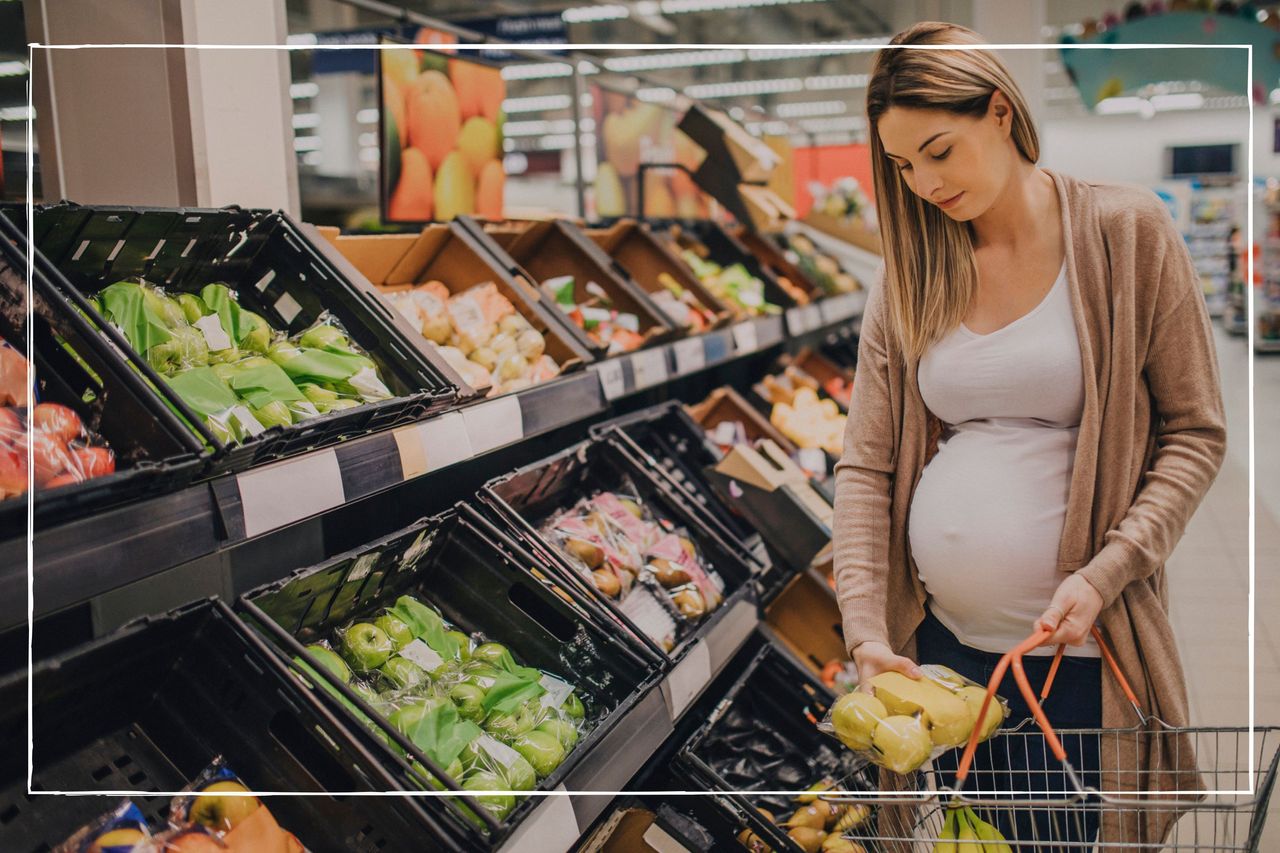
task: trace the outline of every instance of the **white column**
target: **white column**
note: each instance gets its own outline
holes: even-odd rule
[[[1042,43],[1041,31],[1046,22],[1045,0],[1020,0],[1012,3],[1001,0],[973,0],[972,27],[991,43],[1022,44]],[[1049,44],[1042,50],[1005,51],[1001,56],[1021,90],[1036,120],[1038,128],[1042,124],[1045,107],[1044,98],[1044,64],[1056,53]]]
[[[218,206],[232,204],[299,211],[296,168],[292,140],[288,58],[284,51],[127,48],[35,51],[32,75],[46,201],[65,198],[84,203],[171,206]],[[44,44],[284,44],[286,33],[284,0],[112,0],[111,4],[86,0],[27,0],[28,38]]]

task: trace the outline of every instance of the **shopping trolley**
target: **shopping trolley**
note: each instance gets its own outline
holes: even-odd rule
[[[1092,630],[1105,662],[1134,708],[1138,721],[1132,728],[1054,730],[1041,708],[1050,691],[1065,649],[1060,645],[1038,698],[1021,663],[1024,654],[1044,644],[1051,634],[1040,630],[999,660],[977,719],[981,719],[1009,668],[1034,717],[1012,728],[999,730],[979,751],[977,729],[956,763],[952,752],[951,768],[942,768],[942,758],[904,777],[886,773],[887,789],[868,795],[850,791],[821,796],[824,800],[869,808],[869,815],[849,838],[870,853],[947,851],[977,853],[1138,850],[1176,851],[1259,851],[1268,806],[1280,761],[1280,727],[1173,727],[1144,712],[1097,627]],[[1203,790],[1148,793],[1155,773],[1178,774],[1185,735],[1194,751]],[[952,810],[965,808],[1003,831],[1005,841],[957,839],[947,820]],[[1098,785],[1085,784],[1087,776],[1069,763],[1067,746],[1091,744],[1096,737],[1099,757],[1114,753],[1107,769],[1096,776]],[[1140,821],[1168,824],[1160,839],[1134,841]],[[1139,745],[1153,751],[1154,759],[1120,766],[1117,757],[1137,754]],[[1037,767],[1023,773],[1007,771],[1009,765]],[[965,792],[965,783],[972,779],[975,791]]]

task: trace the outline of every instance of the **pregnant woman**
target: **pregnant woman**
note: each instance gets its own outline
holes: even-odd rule
[[[836,487],[835,570],[846,641],[863,680],[890,669],[918,678],[916,661],[944,664],[985,685],[1000,656],[1040,628],[1053,633],[1026,668],[1038,690],[1057,644],[1069,647],[1045,711],[1055,728],[1127,728],[1139,721],[1111,674],[1104,671],[1090,629],[1098,624],[1147,712],[1175,727],[1188,725],[1185,686],[1167,610],[1163,565],[1221,465],[1226,432],[1211,328],[1192,261],[1164,205],[1145,188],[1088,182],[1039,168],[1039,142],[1026,102],[1001,62],[988,50],[906,50],[895,46],[982,44],[976,33],[950,24],[921,23],[899,35],[880,53],[866,93],[869,135],[885,262],[884,279],[870,293],[862,326],[858,370]],[[1089,786],[1134,794],[1201,788],[1188,737],[1147,732],[1141,735],[1069,738],[1070,759]],[[1168,812],[1130,812],[1101,821],[1047,810],[997,816],[1005,836],[1039,850],[1096,839],[1102,844],[1159,840],[1168,829]],[[981,750],[967,788],[1032,793],[1064,790],[1065,778],[1039,741],[1014,735],[1006,746]],[[1001,687],[1017,721],[1030,715],[1010,675]]]

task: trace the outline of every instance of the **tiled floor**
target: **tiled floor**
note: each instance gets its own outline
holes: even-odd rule
[[[1249,673],[1248,378],[1249,352],[1245,340],[1218,333],[1218,348],[1228,420],[1228,455],[1214,485],[1169,562],[1171,614],[1187,674],[1193,724],[1200,726],[1244,726],[1249,722]],[[1280,725],[1280,627],[1273,619],[1280,610],[1280,445],[1280,355],[1254,358],[1256,512],[1254,710],[1256,725]],[[1272,810],[1261,850],[1280,850],[1280,800]]]

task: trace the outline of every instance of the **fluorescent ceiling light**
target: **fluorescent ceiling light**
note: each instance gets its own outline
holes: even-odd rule
[[[840,116],[821,118],[807,119],[799,122],[801,129],[808,133],[823,133],[837,131],[853,131],[866,129],[865,117],[859,116]]]
[[[792,49],[778,48],[755,48],[747,51],[747,60],[752,61],[765,61],[840,55],[851,53],[855,47],[888,44],[890,36],[879,36],[825,43],[810,47],[801,47]]]
[[[567,63],[552,62],[554,63],[537,63],[510,65],[503,66],[501,70],[502,76],[505,80],[539,79],[570,76],[573,68]]]
[[[294,129],[307,129],[319,127],[320,121],[320,115],[317,113],[305,113],[301,114],[295,114],[292,118],[292,125]]]
[[[368,124],[377,124],[380,112],[375,108],[360,109],[356,114],[357,123]]]
[[[818,101],[816,102],[793,102],[778,104],[774,111],[779,118],[794,118],[814,116],[835,115],[847,112],[848,104],[843,101]]]
[[[573,133],[575,129],[575,124],[572,118],[552,121],[532,121],[506,122],[503,126],[503,134],[510,137],[535,136],[546,134],[564,135]]]
[[[295,151],[312,151],[318,149],[322,146],[322,141],[320,136],[304,136],[302,137],[295,137],[294,142],[294,147]]]
[[[26,75],[28,72],[28,67],[26,63],[22,61],[15,60],[13,61],[4,61],[0,62],[0,77],[8,77]]]
[[[1138,114],[1148,118],[1154,114],[1154,108],[1147,99],[1138,97],[1112,97],[1100,101],[1095,108],[1095,112],[1100,115]]]
[[[294,34],[286,36],[286,44],[291,45],[313,46],[317,44],[318,40],[316,35],[312,33],[305,33],[301,34]]]
[[[694,98],[719,98],[782,93],[800,91],[804,88],[804,82],[798,78],[777,78],[707,84],[697,84],[686,87],[683,93]]]
[[[566,134],[549,135],[542,137],[539,143],[539,147],[544,150],[562,150],[572,148],[574,144],[575,138],[571,132]]]
[[[659,4],[662,14],[677,14],[740,9],[767,6],[796,5],[814,3],[823,3],[827,0],[662,0]]]
[[[573,7],[562,11],[562,19],[567,23],[584,23],[627,19],[633,14],[638,17],[651,17],[658,14],[669,15],[710,11],[740,9],[764,6],[791,5],[824,2],[828,0],[660,0],[642,0],[630,7],[618,4],[592,5]]]
[[[630,11],[626,6],[609,4],[611,5],[597,5],[577,7],[566,9],[562,12],[562,19],[567,23],[586,23],[627,19],[630,15]]]
[[[770,121],[766,122],[753,122],[745,124],[745,129],[753,135],[782,135],[790,133],[791,128],[788,122],[782,121]]]
[[[323,161],[323,155],[318,151],[312,151],[304,154],[303,153],[302,160],[305,165],[312,166],[320,165]]]
[[[865,88],[869,81],[869,74],[845,74],[841,75],[824,75],[807,77],[804,81],[804,88],[811,90],[857,89]]]
[[[319,92],[319,87],[317,83],[312,82],[290,84],[290,95],[292,99],[303,99],[315,97]]]
[[[615,57],[604,60],[604,67],[610,71],[623,73],[694,67],[742,62],[744,55],[744,51],[733,49],[714,49],[710,50],[695,50],[664,53],[652,53],[648,52],[629,56]]]
[[[676,99],[677,93],[674,89],[666,87],[654,87],[652,88],[644,88],[636,90],[635,95],[641,101],[662,103],[671,101]]]
[[[359,152],[358,157],[361,162],[370,163],[377,163],[379,159],[379,151],[377,147],[362,147]]]
[[[1150,100],[1152,107],[1158,111],[1167,110],[1192,110],[1202,108],[1205,104],[1205,96],[1195,92],[1173,94],[1161,94],[1152,96]]]
[[[570,95],[548,95],[530,97],[505,99],[502,104],[502,109],[508,114],[524,112],[534,112],[548,110],[566,109],[572,107],[572,99]]]

